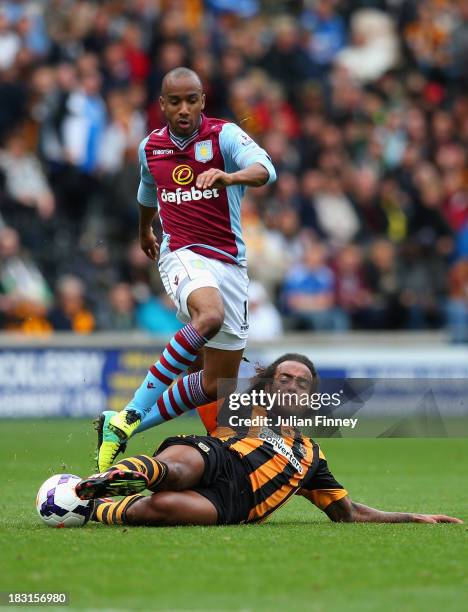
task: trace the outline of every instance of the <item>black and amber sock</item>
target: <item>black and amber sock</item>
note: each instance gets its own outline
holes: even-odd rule
[[[148,489],[153,490],[164,481],[168,472],[168,468],[166,464],[152,457],[144,455],[137,455],[139,456],[130,457],[122,460],[113,467],[119,469],[138,471],[146,475],[149,482]]]
[[[103,523],[109,525],[122,525],[126,524],[126,513],[129,507],[133,505],[137,501],[144,498],[145,496],[138,494],[126,497],[119,501],[112,501],[97,499],[95,501],[95,505],[91,520]]]

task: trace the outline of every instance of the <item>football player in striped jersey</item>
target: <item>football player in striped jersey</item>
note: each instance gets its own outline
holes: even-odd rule
[[[139,455],[122,460],[108,471],[83,480],[76,486],[77,495],[83,499],[97,499],[93,519],[106,524],[147,525],[151,526],[237,524],[263,521],[297,494],[304,497],[327,514],[331,521],[395,523],[400,522],[443,523],[462,523],[459,519],[443,515],[431,515],[401,512],[384,512],[352,501],[347,491],[334,477],[330,471],[325,457],[318,444],[295,428],[254,426],[237,430],[218,426],[210,436],[177,436],[165,439],[153,457]],[[288,354],[280,358],[265,370],[273,375],[264,387],[270,392],[284,394],[312,393],[317,386],[317,374],[312,362],[302,355]],[[102,497],[124,495],[124,499],[113,502]],[[152,495],[140,495],[146,488]]]

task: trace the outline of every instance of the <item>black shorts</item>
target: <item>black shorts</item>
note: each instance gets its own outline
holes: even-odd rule
[[[205,466],[204,474],[198,486],[191,489],[207,498],[216,507],[218,514],[218,524],[237,524],[246,522],[250,511],[254,504],[254,500],[249,478],[241,460],[236,454],[225,447],[221,440],[208,436],[187,435],[170,437],[163,441],[157,450],[155,455],[172,445],[187,445],[196,448],[204,458]]]

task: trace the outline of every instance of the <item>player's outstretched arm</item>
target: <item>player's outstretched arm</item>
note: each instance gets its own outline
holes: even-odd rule
[[[412,513],[394,512],[387,512],[378,510],[353,501],[347,496],[330,504],[324,511],[333,522],[358,522],[387,523],[455,523],[460,524],[464,522],[460,519],[443,515],[432,515]]]
[[[256,187],[263,185],[268,181],[270,175],[267,169],[260,163],[255,163],[234,173],[228,173],[216,168],[211,168],[197,176],[196,185],[198,189],[216,188],[220,189],[234,185],[242,185]]]

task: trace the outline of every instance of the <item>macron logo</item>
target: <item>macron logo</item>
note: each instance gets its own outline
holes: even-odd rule
[[[156,149],[152,151],[153,156],[154,155],[160,155],[173,154],[175,150],[171,149]]]
[[[154,389],[155,387],[155,386],[152,382],[148,382],[147,385],[147,389]]]

